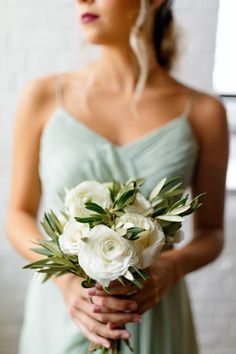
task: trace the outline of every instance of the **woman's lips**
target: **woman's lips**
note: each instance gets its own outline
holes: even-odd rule
[[[83,24],[84,23],[90,22],[98,18],[99,16],[91,14],[85,14],[81,16],[81,20]]]

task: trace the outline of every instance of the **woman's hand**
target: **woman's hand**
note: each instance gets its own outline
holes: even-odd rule
[[[138,307],[137,312],[142,315],[144,313],[155,305],[160,302],[161,298],[165,295],[175,282],[176,276],[176,270],[173,263],[166,257],[160,255],[157,261],[152,264],[147,270],[150,276],[149,280],[143,282],[144,288],[140,290],[135,294],[130,297],[131,300],[138,302]]]
[[[146,269],[151,279],[141,281],[144,286],[144,289],[138,289],[131,284],[124,286],[117,281],[110,283],[111,295],[115,295],[128,294],[135,291],[137,292],[127,298],[138,303],[138,307],[135,312],[141,315],[145,312],[151,308],[160,301],[162,297],[166,294],[170,287],[175,283],[176,279],[176,269],[174,264],[163,252],[159,257],[150,267]],[[103,291],[101,286],[99,284],[94,288],[90,289],[90,293],[99,296],[102,294],[106,296]],[[110,328],[116,328],[117,324],[113,323],[109,323],[108,326]],[[96,296],[94,296],[93,299],[97,304]]]
[[[104,291],[101,296],[92,297],[93,304],[89,300],[90,296],[89,293],[90,289],[86,289],[81,286],[82,278],[72,274],[67,274],[56,279],[62,278],[59,280],[55,280],[61,290],[63,296],[70,315],[85,336],[94,343],[102,345],[108,348],[110,345],[109,339],[117,339],[121,338],[125,339],[129,338],[130,334],[128,331],[120,329],[113,329],[106,325],[111,322],[116,324],[116,328],[120,324],[137,321],[140,316],[136,313],[130,312],[136,309],[138,304],[131,300],[120,299],[110,296],[104,296]]]

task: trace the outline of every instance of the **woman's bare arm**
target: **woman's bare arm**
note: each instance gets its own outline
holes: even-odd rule
[[[36,224],[36,219],[41,193],[41,187],[38,172],[39,150],[40,137],[42,126],[43,103],[45,98],[43,87],[43,80],[38,79],[30,81],[26,84],[22,91],[16,112],[15,119],[13,147],[12,175],[11,180],[10,199],[6,223],[7,233],[10,240],[13,245],[22,256],[33,261],[39,259],[41,255],[37,255],[28,249],[34,246],[31,241],[37,242],[42,236]]]
[[[36,242],[43,238],[38,227],[36,219],[41,196],[41,185],[38,171],[40,138],[44,122],[49,113],[49,100],[54,101],[55,91],[55,81],[53,77],[45,77],[29,81],[23,89],[21,94],[16,112],[15,119],[13,146],[12,175],[11,180],[10,199],[6,223],[7,234],[12,244],[19,253],[25,258],[31,261],[37,261],[43,257],[29,249],[35,246],[32,242]],[[63,287],[65,278],[71,278],[71,274],[67,274],[62,277],[52,279],[59,285]]]
[[[163,253],[162,257],[166,257],[174,262],[176,271],[176,279],[205,265],[216,259],[223,249],[224,241],[224,215],[225,193],[225,186],[228,158],[228,147],[229,143],[227,119],[225,109],[223,105],[218,99],[205,95],[198,100],[198,109],[195,110],[195,119],[192,119],[193,128],[200,145],[200,152],[199,159],[192,185],[192,192],[193,196],[205,192],[207,193],[202,206],[194,215],[193,220],[194,228],[193,239],[185,246],[176,250]]]

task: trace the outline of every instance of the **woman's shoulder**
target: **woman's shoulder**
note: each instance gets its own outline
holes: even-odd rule
[[[23,85],[19,95],[18,110],[23,109],[27,116],[37,117],[41,115],[47,106],[50,102],[52,97],[52,85],[55,80],[54,75],[47,75],[49,76],[36,77],[29,80]]]
[[[63,83],[63,87],[75,80],[78,82],[82,81],[86,74],[87,66],[76,71],[68,71],[50,74],[36,77],[26,82],[22,90],[22,94],[27,96],[33,104],[43,107],[49,105],[53,106],[56,102],[56,87],[59,80]]]
[[[191,102],[191,109],[189,113],[189,119],[197,135],[203,136],[207,134],[218,134],[227,127],[227,119],[226,108],[222,99],[216,94],[207,92],[203,90],[199,90],[190,86],[182,84],[182,83],[175,80],[177,90],[181,91],[186,92],[190,99],[194,98]]]
[[[198,90],[194,90],[195,96],[192,113],[190,117],[191,122],[196,132],[199,136],[201,141],[208,140],[208,142],[211,138],[216,141],[226,134],[228,129],[227,122],[227,117],[226,108],[222,100],[218,95]]]
[[[201,150],[204,151],[204,157],[209,153],[215,156],[214,158],[219,158],[220,155],[227,151],[228,139],[228,124],[226,108],[224,104],[222,99],[216,94],[203,91],[195,89],[190,87],[189,89],[193,94],[194,99],[192,104],[192,108],[188,118],[191,124],[196,137],[199,143]]]
[[[25,82],[20,92],[16,113],[18,120],[25,121],[22,123],[33,125],[38,127],[42,129],[45,122],[55,109],[57,104],[56,99],[56,85],[59,78],[62,74],[61,73],[54,73],[52,74],[35,77]],[[68,73],[62,73],[66,76]]]
[[[33,104],[33,105],[42,107],[45,103],[46,104],[50,103],[54,98],[55,101],[55,85],[58,78],[61,74],[51,74],[49,75],[41,76],[33,78],[29,80],[24,84],[21,95],[26,97],[28,99],[29,103],[29,104]]]
[[[200,120],[202,123],[206,121],[211,124],[211,123],[218,124],[221,120],[225,120],[226,116],[225,118],[226,109],[224,105],[223,101],[217,94],[204,92],[204,91],[197,90],[193,90],[195,94],[196,98],[195,105],[195,112],[196,120]]]

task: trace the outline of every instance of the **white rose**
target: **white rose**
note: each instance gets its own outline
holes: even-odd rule
[[[90,237],[90,229],[88,225],[83,223],[78,222],[71,218],[65,226],[63,232],[64,233],[60,235],[59,239],[59,243],[62,250],[65,254],[69,254],[73,255],[78,253],[79,246],[82,239]]]
[[[142,214],[144,212],[148,209],[152,207],[149,201],[139,192],[136,194],[136,198],[133,204],[128,205],[125,209],[124,208],[125,212],[136,213]]]
[[[110,282],[127,273],[129,267],[137,262],[137,257],[135,249],[130,241],[124,238],[112,229],[104,225],[100,224],[91,229],[91,237],[86,242],[82,242],[82,245],[79,249],[78,256],[80,265],[89,277],[96,280],[105,286],[108,286]]]
[[[89,200],[93,202],[98,204],[104,208],[109,208],[112,202],[110,197],[110,193],[108,188],[105,184],[94,181],[84,181],[77,185],[76,187],[66,191],[65,202],[65,207],[68,211],[71,216],[87,217],[92,211],[85,208],[84,204]]]
[[[165,236],[162,229],[160,225],[156,220],[152,220],[149,218],[139,214],[131,213],[126,213],[119,218],[119,222],[123,222],[123,228],[138,227],[146,229],[138,234],[139,238],[133,241],[140,253],[140,258],[139,263],[137,266],[138,268],[143,269],[151,265],[156,258],[160,252],[165,243]]]

